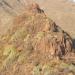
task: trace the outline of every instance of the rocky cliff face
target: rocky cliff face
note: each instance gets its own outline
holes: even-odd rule
[[[62,57],[66,56],[67,58],[67,54],[71,54],[72,52],[72,42],[71,37],[58,26],[50,19],[46,16],[43,10],[41,10],[38,4],[33,3],[33,4],[26,7],[24,12],[23,13],[12,18],[12,20],[8,23],[6,24],[10,26],[11,27],[5,26],[7,27],[3,27],[6,29],[5,33],[0,34],[0,54],[1,52],[0,59],[1,60],[0,67],[1,71],[0,74],[3,75],[47,75],[51,73],[51,71],[52,70],[52,73],[55,73],[55,75],[57,71],[57,74],[58,75],[62,75],[62,73],[60,73],[59,68],[62,68],[58,66],[59,65],[61,66],[61,64],[66,65],[68,65],[60,60],[65,58]],[[58,68],[58,72],[56,69],[55,64]],[[65,71],[63,71],[64,75],[65,75]],[[68,75],[69,71],[67,71],[67,75]],[[59,60],[59,63],[57,62],[55,62]],[[51,67],[51,66],[55,66],[54,67],[51,68]],[[69,67],[70,67],[69,63],[68,66]],[[52,65],[49,64],[51,63]],[[46,72],[44,71],[47,70]]]

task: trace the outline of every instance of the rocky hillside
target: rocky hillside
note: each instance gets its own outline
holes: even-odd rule
[[[74,64],[75,64],[74,58],[75,56],[72,45],[72,40],[70,36],[63,30],[58,26],[57,26],[55,22],[54,22],[49,18],[46,15],[42,9],[40,9],[39,5],[34,3],[29,5],[27,6],[29,7],[25,7],[25,11],[21,13],[21,11],[19,15],[14,15],[14,17],[8,14],[9,15],[7,19],[6,17],[8,16],[4,16],[3,21],[1,18],[0,31],[1,31],[0,36],[0,75],[75,75],[75,68]],[[1,0],[3,1],[0,3],[4,3],[10,7],[12,7],[5,2],[2,2],[5,0]],[[9,19],[8,21],[6,20]]]
[[[70,34],[73,39],[75,39],[75,2],[72,2],[75,0],[45,0],[47,1],[43,0],[33,0],[36,1],[41,7],[42,8],[43,8],[48,16],[49,17],[55,21],[57,25],[58,25],[64,29],[64,30]]]

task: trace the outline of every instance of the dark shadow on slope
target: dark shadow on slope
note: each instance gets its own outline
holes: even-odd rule
[[[72,39],[73,43],[73,47],[75,50],[75,39]]]

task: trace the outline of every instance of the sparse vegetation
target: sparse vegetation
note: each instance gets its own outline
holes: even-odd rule
[[[26,30],[24,29],[26,28],[23,28],[18,30],[12,35],[10,40],[13,41],[17,41],[19,38],[19,40],[22,39],[23,40],[27,35],[28,34]]]
[[[13,62],[17,56],[18,53],[15,52],[17,52],[13,45],[7,45],[4,47],[3,54],[4,59],[5,57],[2,67],[5,67],[10,64],[13,63]]]
[[[33,70],[33,75],[41,75],[41,68],[43,68],[39,65],[37,66],[35,66]]]
[[[1,53],[0,58],[2,57],[0,67],[1,70],[0,75],[33,75],[75,75],[75,65],[72,64],[67,62],[66,61],[65,57],[66,57],[72,53],[72,44],[69,43],[72,43],[70,36],[64,33],[62,29],[61,30],[59,26],[57,29],[55,22],[54,22],[46,16],[44,12],[40,9],[38,5],[36,3],[31,5],[25,10],[23,14],[13,17],[12,23],[10,25],[3,35],[0,34],[0,55]],[[8,21],[6,25],[9,24]],[[68,41],[67,39],[66,37],[68,37]],[[5,28],[4,26],[3,28]],[[64,61],[65,59],[65,63]],[[75,55],[74,56],[75,58]]]

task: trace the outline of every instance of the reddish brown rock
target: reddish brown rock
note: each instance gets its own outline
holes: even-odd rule
[[[49,63],[50,60],[53,59],[51,60],[58,58],[60,59],[68,54],[72,52],[72,41],[69,35],[66,33],[50,19],[46,16],[44,12],[41,10],[37,4],[33,4],[28,8],[27,8],[23,14],[15,17],[13,18],[11,26],[7,32],[6,35],[2,36],[1,37],[1,42],[5,42],[2,47],[3,47],[3,53],[7,54],[5,57],[4,55],[2,56],[3,60],[3,64],[2,62],[1,66],[2,64],[1,69],[2,70],[0,74],[3,75],[20,75],[18,74],[23,75],[34,75],[30,72],[32,72],[34,67],[40,64],[43,65],[46,63]],[[7,48],[6,44],[13,46]],[[18,66],[13,69],[13,65],[14,67],[17,63]],[[30,66],[30,67],[28,66],[29,64]],[[39,70],[42,71],[42,69]]]

